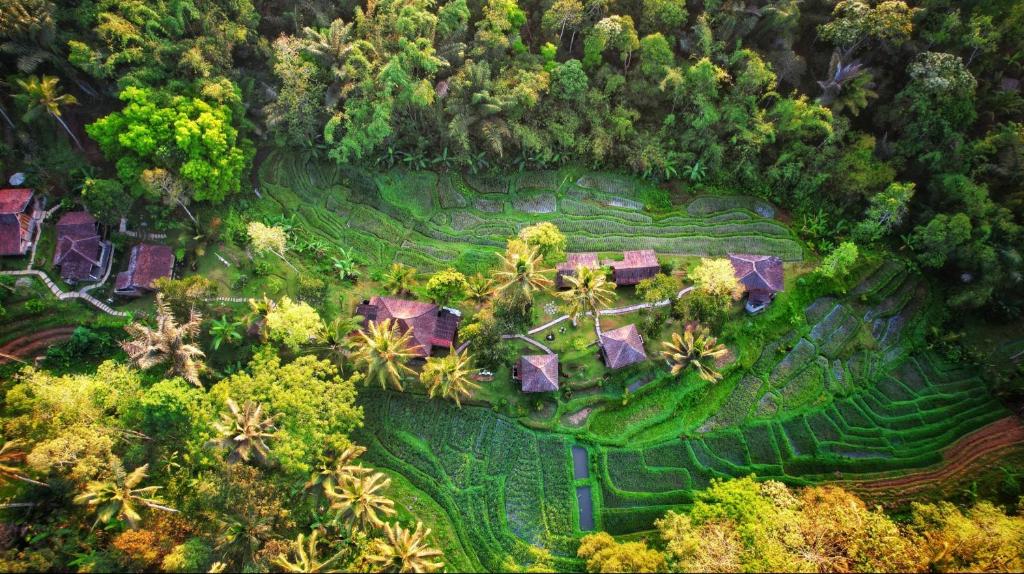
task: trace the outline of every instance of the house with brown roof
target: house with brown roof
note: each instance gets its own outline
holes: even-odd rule
[[[643,280],[657,275],[661,269],[656,254],[652,249],[624,251],[622,261],[606,260],[602,263],[613,268],[613,281],[618,286],[635,285]]]
[[[52,264],[60,268],[61,277],[69,284],[86,281],[99,281],[104,275],[112,250],[111,244],[100,237],[96,220],[85,211],[65,213],[57,223],[57,243]]]
[[[558,263],[556,266],[556,287],[560,289],[569,287],[563,278],[567,276],[574,276],[577,268],[583,267],[593,269],[598,269],[600,264],[596,253],[569,253],[565,262]]]
[[[762,255],[738,254],[729,254],[728,256],[733,266],[735,275],[747,292],[747,297],[746,309],[748,313],[755,314],[763,311],[774,298],[776,293],[782,291],[784,287],[784,273],[783,262],[779,257]]]
[[[160,278],[172,276],[175,259],[173,251],[170,246],[143,243],[135,245],[131,250],[128,268],[117,275],[114,293],[121,296],[130,297],[137,297],[154,290],[153,283]]]
[[[36,238],[42,209],[35,195],[34,190],[25,188],[0,189],[0,256],[22,256],[27,254]]]
[[[559,369],[558,354],[543,354],[541,355],[523,355],[513,367],[513,378],[521,383],[523,392],[529,393],[558,391]]]
[[[602,358],[606,366],[611,369],[618,369],[633,364],[645,361],[647,357],[644,347],[643,339],[634,323],[608,331],[603,331],[600,335],[600,349]]]
[[[364,327],[373,322],[382,322],[389,319],[396,322],[401,333],[411,332],[412,344],[412,351],[420,357],[424,358],[430,355],[435,347],[445,349],[454,346],[457,339],[458,328],[461,321],[461,314],[454,309],[442,308],[436,304],[388,297],[377,296],[357,306],[356,314],[364,317]]]

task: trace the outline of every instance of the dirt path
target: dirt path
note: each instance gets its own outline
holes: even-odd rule
[[[943,463],[935,468],[898,477],[846,482],[843,486],[863,496],[874,498],[892,494],[901,498],[906,497],[927,489],[933,489],[951,483],[983,466],[990,464],[1001,454],[1009,450],[1024,446],[1024,425],[1016,416],[1010,416],[994,422],[960,438],[943,452]]]
[[[63,326],[42,331],[16,339],[0,346],[0,365],[10,361],[10,357],[14,357],[28,361],[39,352],[58,342],[68,339],[75,330],[75,326]]]

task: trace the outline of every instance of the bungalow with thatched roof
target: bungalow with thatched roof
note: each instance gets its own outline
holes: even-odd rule
[[[400,331],[404,333],[411,331],[412,344],[410,349],[419,356],[424,358],[430,355],[435,347],[446,349],[455,345],[461,315],[455,309],[441,308],[437,304],[387,297],[376,296],[356,307],[356,314],[364,317],[364,327],[373,322],[381,322],[390,319],[396,322]]]
[[[558,263],[556,266],[556,286],[560,289],[568,287],[564,279],[565,276],[574,276],[577,268],[582,267],[593,269],[598,269],[600,264],[596,253],[569,253],[565,262]]]
[[[763,311],[774,298],[776,293],[782,291],[784,287],[784,272],[783,263],[780,257],[760,255],[738,254],[728,254],[729,258],[733,266],[736,278],[743,284],[748,296],[746,307],[748,313],[755,314]]]
[[[127,270],[119,273],[116,278],[114,294],[129,297],[136,297],[154,290],[153,284],[158,278],[171,277],[175,260],[173,251],[170,246],[150,244],[138,244],[132,248]]]
[[[557,391],[559,387],[558,383],[559,375],[559,363],[557,354],[543,354],[541,355],[523,355],[513,368],[513,378],[521,382],[523,392],[529,393]]]
[[[0,189],[0,256],[22,256],[27,254],[33,243],[39,227],[38,222],[41,208],[35,198],[34,190],[23,188],[15,189]]]
[[[645,351],[643,338],[634,324],[629,325],[608,331],[603,331],[600,336],[600,347],[602,359],[607,367],[611,369],[617,369],[647,360],[647,356]]]
[[[101,240],[96,220],[88,213],[83,211],[65,213],[57,223],[57,243],[52,264],[60,268],[61,277],[69,284],[85,281],[99,281],[103,276],[111,254],[112,248],[110,242]]]
[[[653,250],[648,249],[644,250],[624,251],[622,261],[607,260],[602,263],[613,268],[613,281],[618,286],[635,285],[643,280],[657,275],[661,269],[656,254]]]

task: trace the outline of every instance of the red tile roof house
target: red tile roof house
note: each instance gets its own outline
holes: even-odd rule
[[[733,265],[736,278],[744,285],[748,296],[746,307],[747,312],[752,314],[761,313],[774,298],[776,293],[782,291],[784,287],[784,272],[783,263],[780,257],[760,255],[738,254],[728,254],[729,258]]]
[[[137,297],[154,290],[153,284],[155,280],[165,277],[171,277],[175,260],[173,251],[170,246],[150,244],[139,244],[132,247],[127,270],[118,273],[115,283],[114,294],[126,297]]]
[[[558,263],[556,266],[556,287],[560,289],[567,288],[568,284],[564,279],[565,276],[574,276],[577,268],[582,267],[593,269],[598,269],[600,264],[596,253],[569,253],[565,262]]]
[[[430,303],[386,297],[377,296],[357,306],[356,314],[364,317],[364,327],[371,322],[382,322],[390,318],[397,322],[402,332],[412,331],[412,351],[422,358],[429,356],[435,348],[447,349],[455,345],[461,316],[458,311]]]
[[[602,332],[600,338],[600,349],[602,358],[606,366],[610,369],[617,369],[645,361],[647,357],[644,347],[644,341],[635,325],[631,324],[612,330]]]
[[[18,188],[20,189],[0,189],[0,256],[21,256],[26,255],[34,242],[39,228],[39,216],[41,212],[41,207],[32,189]]]
[[[645,250],[625,251],[622,261],[607,260],[602,263],[613,268],[613,281],[618,286],[636,285],[642,280],[652,277],[660,272],[661,268],[654,250]]]
[[[87,211],[65,213],[57,223],[57,243],[53,261],[54,265],[60,267],[61,277],[69,284],[86,281],[99,281],[104,275],[112,250],[111,244],[100,239],[96,220]]]
[[[552,392],[558,390],[559,367],[558,354],[544,354],[542,355],[523,355],[513,368],[513,378],[521,382],[523,393]]]

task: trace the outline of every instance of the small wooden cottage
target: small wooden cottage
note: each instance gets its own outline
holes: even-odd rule
[[[544,354],[540,355],[523,355],[513,368],[513,378],[521,382],[523,393],[549,392],[557,391],[559,387],[558,383],[559,375],[559,363],[557,354]]]
[[[41,209],[35,196],[34,190],[22,188],[14,189],[0,189],[0,256],[21,256],[26,255],[34,242],[38,229],[38,213]]]
[[[172,248],[166,245],[144,244],[138,244],[132,248],[127,269],[117,275],[114,293],[119,296],[130,297],[137,297],[154,290],[153,284],[158,278],[171,277],[175,259]]]
[[[777,292],[783,291],[784,285],[784,273],[783,262],[779,257],[762,255],[738,254],[729,254],[729,258],[733,266],[736,278],[743,284],[747,294],[746,309],[748,313],[755,314],[763,311],[774,298]]]
[[[647,357],[644,347],[644,342],[642,337],[635,325],[632,324],[612,330],[602,332],[600,336],[600,349],[602,358],[606,366],[610,369],[618,369],[633,364],[645,361]]]
[[[598,269],[600,264],[596,253],[569,253],[565,262],[558,263],[556,266],[556,287],[560,289],[569,287],[563,278],[567,276],[574,276],[578,268],[583,267],[593,269]]]
[[[636,285],[643,280],[657,275],[661,269],[655,251],[647,249],[643,250],[625,251],[621,261],[607,260],[603,264],[611,267],[613,271],[613,281],[618,286]]]
[[[103,276],[112,251],[111,244],[100,237],[96,220],[88,213],[83,211],[65,213],[57,223],[57,243],[52,264],[60,268],[61,277],[69,284],[92,281],[99,281]]]

